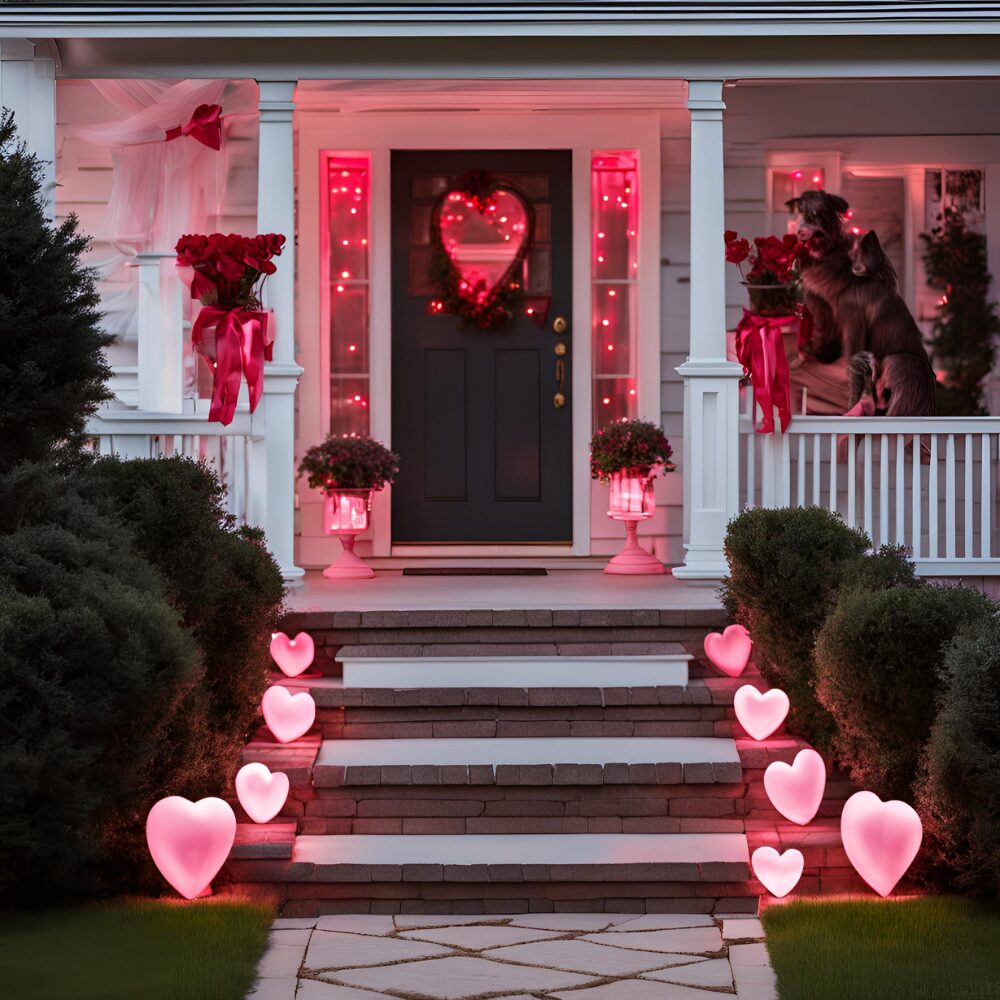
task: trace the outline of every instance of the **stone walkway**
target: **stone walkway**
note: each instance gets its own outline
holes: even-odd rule
[[[256,1000],[479,1000],[710,1000],[727,995],[742,1000],[777,1000],[774,976],[769,964],[759,920],[744,916],[597,914],[531,914],[512,916],[408,916],[351,915],[276,919],[258,971],[260,980],[249,996]]]

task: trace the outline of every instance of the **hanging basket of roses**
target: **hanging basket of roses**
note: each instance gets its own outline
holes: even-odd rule
[[[607,484],[615,473],[622,473],[648,480],[654,477],[658,468],[667,473],[675,470],[675,466],[671,463],[672,449],[661,428],[650,422],[634,419],[626,419],[611,424],[595,433],[591,442],[591,477]]]
[[[331,435],[321,443],[307,450],[298,468],[299,474],[307,476],[309,486],[323,491],[362,490],[378,491],[392,483],[399,470],[400,457],[372,437]]]
[[[795,235],[757,237],[751,242],[732,230],[727,230],[724,235],[726,261],[736,265],[740,271],[742,284],[747,288],[751,312],[763,316],[790,316],[794,314],[799,301],[799,262],[806,256],[807,248]]]

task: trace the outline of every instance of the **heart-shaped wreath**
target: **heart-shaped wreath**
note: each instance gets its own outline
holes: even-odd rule
[[[535,215],[529,199],[511,183],[477,169],[464,174],[438,198],[432,209],[430,231],[433,254],[429,278],[438,291],[427,307],[430,313],[457,316],[483,330],[494,330],[504,327],[513,319],[513,304],[523,296],[523,269],[534,237]],[[463,240],[463,235],[475,237],[475,241]]]

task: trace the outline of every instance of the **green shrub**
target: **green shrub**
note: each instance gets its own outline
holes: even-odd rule
[[[80,500],[63,477],[45,470],[21,468],[16,486],[28,514],[18,530],[0,535],[0,774],[0,894],[34,899],[137,886],[137,876],[150,870],[142,833],[146,813],[165,788],[183,793],[183,784],[170,769],[170,746],[191,724],[200,729],[196,697],[202,670],[195,645],[168,602],[164,578],[136,553],[119,525],[96,507]],[[0,481],[0,504],[12,503],[11,481]]]
[[[725,546],[730,571],[722,586],[721,597],[730,619],[747,627],[754,642],[754,661],[767,682],[784,690],[790,698],[789,727],[820,747],[827,745],[832,729],[831,719],[816,699],[813,689],[813,641],[832,605],[845,572],[857,563],[870,544],[864,533],[847,527],[839,517],[819,507],[774,509],[757,508],[744,511],[729,524]]]
[[[938,715],[921,763],[915,803],[923,819],[925,835],[923,853],[937,872],[947,872],[957,887],[1000,897],[1000,619],[996,615],[960,633],[944,650]]]
[[[884,798],[910,799],[918,762],[933,725],[939,674],[946,646],[962,628],[982,622],[993,610],[992,602],[976,589],[961,587],[926,586],[922,587],[895,587],[878,592],[845,589],[818,635],[815,648],[817,698],[835,722],[836,731],[831,750],[859,784]]]
[[[234,519],[223,510],[224,493],[215,474],[207,466],[182,458],[125,461],[105,457],[95,462],[84,476],[88,491],[106,499],[131,531],[138,551],[167,578],[170,599],[197,642],[205,668],[204,685],[210,729],[189,752],[197,754],[204,772],[201,787],[218,791],[236,772],[244,745],[258,719],[270,661],[269,642],[280,613],[284,588],[278,567],[264,545],[260,531],[236,528]]]

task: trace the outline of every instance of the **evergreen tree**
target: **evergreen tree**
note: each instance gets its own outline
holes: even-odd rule
[[[935,367],[945,373],[944,383],[938,382],[937,410],[940,415],[952,416],[985,414],[982,398],[984,380],[992,373],[996,353],[995,338],[1000,332],[1000,319],[988,294],[991,280],[987,265],[985,235],[968,228],[960,212],[948,211],[942,226],[920,236],[924,244],[924,263],[928,284],[943,293],[938,315],[933,324],[931,343]]]
[[[0,274],[0,471],[20,461],[40,461],[61,445],[80,446],[87,416],[110,395],[105,384],[110,372],[102,350],[112,341],[100,328],[99,300],[93,273],[80,261],[89,244],[73,215],[56,227],[47,224],[41,194],[42,163],[18,141],[12,113],[5,108],[0,116],[0,244],[5,259]]]

